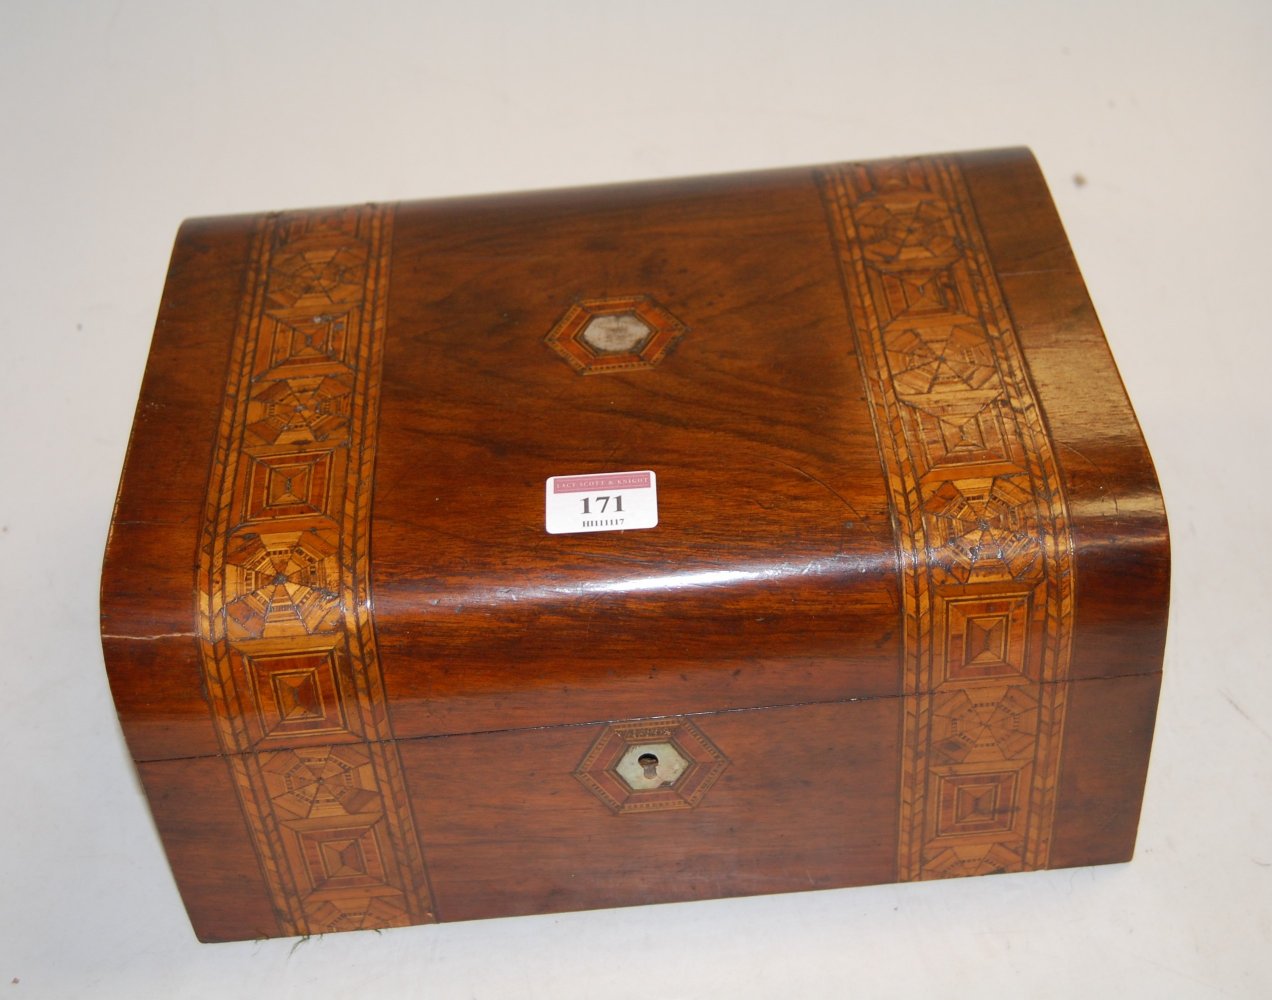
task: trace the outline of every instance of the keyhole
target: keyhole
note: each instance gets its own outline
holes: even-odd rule
[[[642,766],[645,779],[653,779],[657,778],[657,769],[659,762],[659,758],[653,753],[646,752],[640,755],[637,759],[637,763]]]

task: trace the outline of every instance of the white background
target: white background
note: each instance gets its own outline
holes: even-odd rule
[[[1269,324],[1272,319],[1272,3],[781,2],[391,3],[62,3],[6,0],[0,8],[0,889],[0,998],[135,997],[721,998],[882,996],[1203,997],[1272,995],[1272,668],[1268,651]],[[637,179],[1018,143],[1032,144],[1046,173],[1156,459],[1173,522],[1175,585],[1166,678],[1136,861],[1125,866],[328,936],[307,940],[200,946],[190,933],[113,715],[96,636],[97,583],[111,506],[175,227],[182,216]]]

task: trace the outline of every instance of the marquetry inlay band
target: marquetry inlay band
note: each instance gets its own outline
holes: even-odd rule
[[[914,879],[1045,867],[1048,861],[1061,747],[1072,630],[1074,586],[1071,533],[1054,451],[960,171],[951,159],[931,158],[837,167],[818,174],[838,255],[853,334],[872,411],[900,553],[903,639],[904,711],[899,818],[898,878]]]
[[[267,217],[258,228],[244,286],[244,301],[234,337],[198,555],[197,622],[208,703],[283,934],[415,924],[433,919],[424,866],[392,731],[370,612],[368,534],[388,279],[392,209],[368,207]]]

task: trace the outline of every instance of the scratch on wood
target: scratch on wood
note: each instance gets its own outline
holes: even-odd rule
[[[831,487],[821,479],[792,464],[785,462],[779,463],[784,465],[806,478],[820,485],[834,496],[839,499],[844,506],[853,514],[855,519],[862,520],[861,515],[844,496]]]

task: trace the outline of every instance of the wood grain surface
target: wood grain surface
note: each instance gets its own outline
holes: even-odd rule
[[[1169,565],[1165,518],[1151,462],[1038,169],[1024,150],[683,181],[187,223],[175,247],[103,571],[103,642],[118,711],[197,933],[215,940],[1125,860],[1132,851],[1161,668]],[[542,485],[549,476],[639,470],[658,472],[659,525],[650,531],[546,534]],[[675,718],[661,747],[688,767],[679,781],[711,780],[674,808],[622,812],[578,778],[585,762],[635,746],[618,722]],[[608,309],[651,330],[644,344],[601,356],[560,344]]]

